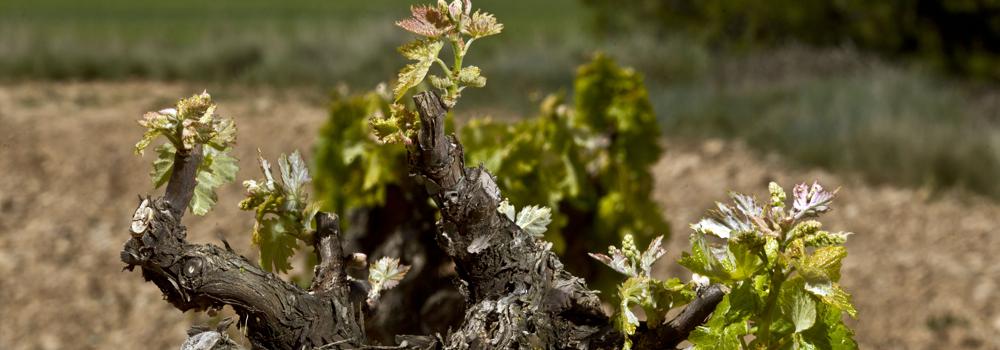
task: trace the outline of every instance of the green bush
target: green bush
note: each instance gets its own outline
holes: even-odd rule
[[[917,57],[929,64],[952,71],[992,79],[1000,79],[1000,24],[995,19],[1000,9],[1000,3],[988,1],[948,0],[929,1],[903,0],[878,1],[844,0],[813,1],[769,0],[736,1],[732,0],[641,0],[625,2],[606,0],[582,0],[595,9],[597,30],[605,33],[616,32],[640,24],[650,24],[656,29],[671,33],[682,32],[690,34],[718,47],[739,48],[780,45],[792,41],[823,46],[833,46],[847,43],[893,56]]]
[[[575,84],[574,105],[567,105],[559,94],[545,98],[538,116],[515,122],[500,122],[487,118],[470,120],[458,131],[470,164],[482,163],[496,173],[498,183],[511,204],[518,208],[536,203],[553,207],[553,223],[544,237],[554,243],[554,250],[564,253],[568,266],[588,278],[602,272],[594,262],[584,258],[587,250],[618,240],[628,232],[644,238],[667,233],[669,228],[658,205],[651,198],[653,187],[650,166],[660,158],[659,129],[640,75],[631,69],[621,68],[606,56],[597,56],[592,62],[579,68]],[[374,210],[386,206],[387,187],[407,186],[408,179],[402,177],[406,159],[401,147],[382,147],[372,135],[368,118],[388,116],[392,98],[385,88],[355,96],[334,95],[329,121],[322,129],[315,150],[315,182],[317,199],[324,201],[324,209],[350,218],[349,211]],[[431,206],[426,199],[412,198],[402,206]]]

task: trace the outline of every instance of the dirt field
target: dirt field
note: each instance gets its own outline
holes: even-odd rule
[[[130,150],[142,131],[133,121],[146,111],[168,106],[175,98],[199,92],[202,87],[146,83],[101,83],[59,84],[40,83],[0,87],[0,276],[0,349],[175,349],[184,340],[186,327],[205,316],[185,315],[167,306],[154,286],[143,282],[138,272],[122,272],[118,256],[138,194],[151,193],[148,159],[140,160]],[[826,227],[857,232],[850,241],[843,282],[859,309],[859,321],[854,322],[862,349],[926,349],[959,348],[1000,349],[1000,257],[1000,235],[994,234],[1000,213],[1000,205],[972,196],[926,192],[871,185],[817,171],[790,170],[778,157],[753,155],[738,144],[709,141],[694,143],[669,143],[667,154],[657,166],[657,193],[674,227],[670,256],[676,257],[686,244],[687,226],[716,200],[723,200],[727,189],[763,194],[769,180],[783,184],[818,179],[827,186],[843,186],[835,212],[829,215]],[[229,87],[212,90],[222,113],[235,117],[241,130],[236,155],[242,159],[240,179],[255,177],[253,156],[259,146],[269,158],[299,148],[308,156],[315,129],[326,119],[320,93],[285,92]],[[220,193],[220,206],[206,218],[187,217],[192,241],[216,242],[223,236],[239,251],[251,256],[249,237],[251,215],[236,210],[243,189],[234,183]],[[664,274],[682,274],[681,270],[664,265]]]

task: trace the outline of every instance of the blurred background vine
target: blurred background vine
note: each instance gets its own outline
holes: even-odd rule
[[[621,67],[605,55],[596,55],[592,61],[579,67],[576,77],[572,104],[561,94],[552,94],[545,98],[535,116],[515,121],[503,121],[490,118],[467,118],[457,123],[453,115],[448,122],[463,142],[469,164],[480,163],[495,172],[500,186],[512,205],[518,208],[530,205],[544,205],[553,209],[553,221],[545,235],[572,271],[604,287],[611,287],[611,274],[586,257],[589,248],[618,240],[630,233],[644,238],[668,234],[669,228],[657,203],[653,201],[651,166],[660,158],[659,129],[641,76],[632,69]],[[408,195],[401,188],[413,185],[405,174],[405,152],[399,147],[387,147],[371,136],[369,118],[377,114],[387,115],[394,99],[383,85],[371,92],[335,96],[327,123],[323,127],[315,148],[315,174],[318,199],[326,203],[326,210],[343,214],[345,229],[351,230],[350,217],[370,217],[392,212],[391,208],[425,207],[433,213],[433,204],[423,197]],[[432,235],[433,227],[403,229]],[[393,221],[393,225],[414,224],[406,221]]]

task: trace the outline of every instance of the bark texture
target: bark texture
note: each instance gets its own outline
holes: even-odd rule
[[[577,349],[617,347],[608,323],[596,293],[588,289],[584,281],[566,272],[549,244],[531,236],[497,210],[501,195],[493,177],[484,168],[465,168],[462,147],[455,138],[444,133],[445,106],[433,91],[415,96],[422,127],[409,153],[410,171],[421,180],[441,211],[442,220],[438,222],[438,242],[454,261],[469,305],[462,325],[446,339],[445,349],[509,348],[532,348],[539,347]]]
[[[317,271],[323,271],[313,291],[305,291],[263,270],[256,264],[230,250],[211,245],[194,245],[186,241],[186,228],[180,224],[180,217],[192,195],[173,191],[193,191],[194,172],[177,171],[191,165],[197,168],[196,154],[179,154],[165,197],[153,199],[148,197],[142,200],[134,216],[130,230],[131,237],[124,245],[120,258],[129,270],[140,267],[144,278],[158,286],[167,301],[181,311],[220,308],[225,305],[231,305],[240,317],[239,325],[245,328],[254,348],[265,349],[297,349],[318,347],[336,342],[355,347],[366,342],[359,318],[359,308],[350,302],[350,291],[347,282],[337,277],[343,274],[342,265],[329,259],[320,264]],[[321,212],[318,216],[317,244],[320,256],[340,249],[336,221]]]
[[[344,250],[337,215],[322,213],[316,215],[317,228],[313,243],[318,262],[313,283],[308,291],[284,281],[229,249],[210,245],[196,245],[186,242],[186,228],[179,222],[193,191],[194,172],[185,170],[200,163],[200,153],[179,154],[165,197],[143,199],[132,220],[131,237],[125,244],[120,257],[128,269],[139,266],[145,279],[157,285],[171,304],[182,311],[233,306],[240,318],[237,325],[245,328],[253,347],[263,349],[386,349],[619,349],[623,338],[610,323],[595,292],[589,289],[584,280],[567,272],[557,256],[550,250],[551,244],[529,235],[496,209],[502,197],[492,174],[480,167],[465,168],[462,146],[453,135],[444,135],[444,120],[447,110],[435,92],[423,92],[414,97],[420,115],[421,129],[408,149],[408,161],[414,182],[423,188],[418,195],[433,198],[441,214],[433,240],[441,251],[422,249],[429,243],[396,229],[388,230],[387,241],[375,245],[385,252],[424,258],[422,269],[415,266],[414,276],[439,283],[441,275],[434,269],[449,258],[454,263],[459,295],[437,294],[441,288],[415,288],[387,294],[381,302],[390,308],[369,310],[362,307],[363,285],[352,280],[345,269]],[[658,349],[674,347],[710,314],[724,294],[720,287],[709,287],[676,318],[661,325],[642,326],[633,338],[637,349]],[[447,324],[451,330],[444,334],[396,335],[397,345],[384,346],[369,342],[363,318],[373,315],[391,320],[392,314],[412,314],[396,319],[447,315],[431,322]],[[433,213],[417,212],[402,216],[402,220],[433,220]],[[422,313],[405,300],[407,293],[421,294]],[[368,228],[386,223],[378,218],[352,219]],[[463,310],[447,306],[457,304],[465,300],[462,319],[446,316]],[[386,214],[410,212],[405,207]],[[379,338],[386,338],[392,333],[384,331]],[[384,320],[372,323],[397,324]]]

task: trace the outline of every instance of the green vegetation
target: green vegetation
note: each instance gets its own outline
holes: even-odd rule
[[[505,28],[492,14],[480,11],[471,12],[471,3],[466,0],[463,7],[463,2],[456,1],[450,5],[440,0],[437,6],[415,6],[411,8],[411,17],[395,22],[398,26],[420,37],[398,48],[403,57],[415,62],[406,65],[399,72],[393,91],[393,103],[388,117],[380,116],[370,119],[372,130],[381,142],[396,143],[408,143],[414,136],[418,120],[416,112],[399,102],[407,96],[407,91],[423,83],[426,78],[434,88],[440,91],[443,101],[449,109],[455,107],[463,89],[470,87],[485,87],[487,78],[482,76],[480,67],[472,65],[464,65],[463,61],[473,43],[479,39],[498,34]],[[452,54],[451,66],[439,57],[446,42]],[[443,75],[428,74],[436,64]]]
[[[497,174],[497,181],[512,207],[510,214],[516,222],[522,218],[514,209],[533,211],[532,205],[545,205],[552,209],[550,225],[544,235],[581,274],[597,278],[596,283],[608,284],[610,275],[600,272],[592,262],[582,259],[589,246],[617,240],[628,232],[644,237],[668,233],[668,226],[661,215],[661,210],[651,197],[653,183],[650,168],[660,157],[659,130],[641,77],[633,70],[620,67],[606,56],[597,56],[593,61],[579,68],[573,104],[568,106],[560,95],[552,95],[545,99],[537,116],[516,122],[499,122],[489,118],[469,119],[458,131],[470,164],[480,163]],[[389,188],[410,186],[405,175],[405,153],[402,148],[384,146],[371,136],[381,122],[369,122],[369,117],[378,120],[390,115],[394,98],[385,87],[362,95],[336,97],[315,149],[318,198],[324,202],[325,209],[349,217],[348,210],[376,210],[387,206]],[[417,197],[405,197],[409,204],[393,203],[396,207],[431,205]],[[401,135],[415,127],[411,122],[392,128]]]
[[[470,161],[496,172],[496,183],[507,197],[495,209],[524,231],[512,233],[504,244],[524,249],[524,239],[532,240],[533,250],[500,250],[505,253],[567,251],[566,263],[578,266],[579,250],[621,236],[621,248],[610,246],[607,253],[589,256],[628,277],[619,287],[613,325],[621,332],[623,349],[630,350],[639,326],[648,330],[663,326],[668,312],[699,297],[708,287],[725,293],[707,320],[691,333],[687,340],[701,349],[857,348],[852,331],[843,322],[843,313],[855,317],[857,312],[839,283],[848,233],[824,231],[821,223],[812,219],[830,210],[835,194],[817,184],[795,186],[790,199],[779,185],[770,183],[768,203],[759,203],[754,197],[733,193],[733,205],[719,203],[708,217],[691,226],[691,249],[677,262],[694,273],[690,282],[654,279],[651,268],[663,256],[662,235],[654,238],[645,252],[638,249],[634,236],[649,237],[668,228],[651,196],[652,178],[648,168],[661,156],[659,127],[641,74],[619,66],[607,56],[599,55],[576,71],[572,104],[566,104],[558,94],[544,99],[539,117],[507,123],[473,119],[459,130],[464,149]],[[334,103],[330,124],[324,127],[317,149],[318,196],[337,214],[392,205],[381,214],[400,215],[432,205],[422,194],[438,192],[434,203],[444,206],[446,224],[457,221],[448,212],[465,211],[463,220],[478,222],[463,229],[476,230],[495,218],[454,205],[450,198],[494,206],[500,198],[479,199],[455,187],[440,186],[429,176],[413,180],[403,169],[418,147],[427,147],[428,133],[422,131],[414,106],[402,102],[411,90],[427,89],[424,80],[441,92],[448,111],[456,106],[463,88],[486,86],[481,70],[463,62],[471,41],[500,33],[503,27],[492,14],[472,10],[470,0],[439,1],[436,5],[412,7],[412,17],[396,24],[422,37],[398,50],[413,62],[401,69],[391,95],[385,88]],[[215,205],[215,188],[236,177],[235,159],[226,154],[236,139],[235,122],[218,116],[210,95],[203,93],[178,101],[176,108],[147,113],[138,123],[147,130],[135,148],[139,154],[161,135],[168,141],[159,148],[152,175],[156,187],[170,177],[163,164],[175,158],[180,162],[199,161],[190,209],[202,216]],[[267,271],[288,272],[292,267],[289,261],[301,241],[321,249],[313,222],[323,204],[308,199],[307,186],[312,180],[299,152],[278,157],[279,178],[264,157],[258,157],[263,179],[243,182],[248,194],[238,207],[256,213],[252,240],[260,251],[260,263]],[[411,268],[388,256],[369,265],[366,303],[375,305],[383,291],[399,285]],[[549,291],[560,290],[559,283],[580,283],[574,276],[562,276],[560,260],[543,258],[553,267],[540,267],[532,255],[528,264],[518,263],[515,274],[530,268],[556,271],[529,282],[545,294],[516,302],[535,309],[549,302]],[[433,213],[403,225],[422,225],[403,238],[416,247],[421,238],[450,239],[445,231],[434,235]],[[453,168],[442,162],[415,165],[424,174]],[[438,58],[445,43],[450,44],[454,64],[450,66]],[[333,233],[334,246],[326,256],[341,259],[340,233]],[[472,239],[463,249],[474,255],[486,247]],[[400,199],[387,200],[389,187],[406,187]],[[632,307],[643,308],[647,322],[642,326]],[[198,258],[185,271],[191,277],[203,259]],[[507,340],[524,345],[535,343],[527,337]],[[427,75],[433,65],[439,65],[442,76]],[[489,314],[500,302],[486,299]],[[516,266],[500,261],[497,272]],[[587,274],[590,283],[601,285],[603,280]],[[483,181],[477,191],[494,191],[493,186],[483,186]],[[341,290],[320,291],[347,294],[346,283]],[[168,189],[167,206],[176,204]],[[155,215],[146,208],[146,221]],[[340,261],[329,265],[342,270]],[[336,276],[358,282],[353,276]]]
[[[243,183],[246,188],[247,197],[238,204],[241,210],[254,211],[255,223],[252,235],[252,242],[259,248],[261,265],[265,270],[285,272],[292,269],[290,260],[298,246],[297,239],[308,244],[312,242],[311,235],[315,232],[314,218],[319,208],[318,203],[308,201],[307,185],[311,181],[306,165],[297,151],[288,156],[282,154],[279,158],[278,165],[280,177],[273,176],[270,163],[261,156],[257,157],[264,178],[260,180],[248,180]]]
[[[632,310],[634,305],[642,308],[646,316],[646,323],[654,327],[663,323],[667,314],[671,309],[688,303],[696,297],[695,283],[685,284],[676,277],[663,281],[652,278],[652,266],[666,252],[661,246],[663,236],[655,237],[645,251],[639,252],[632,235],[626,235],[622,241],[622,249],[609,245],[609,255],[591,253],[590,256],[629,278],[618,287],[617,300],[617,310],[613,317],[613,325],[624,334],[624,350],[630,349],[632,344],[631,336],[635,334],[636,328],[640,325],[639,320]]]
[[[693,331],[688,339],[696,349],[857,349],[852,330],[843,323],[843,313],[856,318],[857,312],[850,301],[850,295],[839,286],[841,265],[848,252],[843,245],[850,233],[824,231],[820,222],[811,219],[829,210],[836,192],[825,191],[819,184],[799,184],[794,189],[790,206],[783,188],[773,182],[769,185],[770,199],[768,203],[758,203],[754,197],[733,193],[733,205],[718,203],[718,208],[692,227],[690,252],[685,252],[678,263],[695,273],[692,281],[686,284],[675,278],[663,281],[652,278],[650,270],[654,262],[664,254],[659,237],[653,240],[646,251],[640,252],[631,236],[624,237],[621,248],[609,247],[609,254],[590,254],[594,258],[629,278],[619,286],[618,299],[620,303],[614,318],[614,325],[626,335],[623,349],[629,349],[639,320],[632,310],[633,305],[641,307],[647,316],[647,326],[657,327],[668,310],[689,302],[698,290],[712,284],[724,285],[727,292],[707,322]],[[754,335],[748,344],[746,335]]]
[[[206,215],[217,203],[215,189],[234,180],[238,169],[237,159],[229,155],[237,133],[235,121],[216,114],[217,107],[208,93],[204,92],[179,101],[175,107],[147,113],[138,122],[146,131],[135,147],[135,153],[139,155],[161,136],[167,140],[155,149],[158,154],[150,174],[155,189],[170,181],[175,161],[201,153],[201,157],[194,176],[195,182],[189,207],[195,215]],[[308,185],[311,181],[308,168],[297,150],[289,156],[282,154],[278,159],[279,177],[274,176],[270,163],[261,156],[257,157],[264,179],[245,181],[246,198],[238,204],[240,209],[255,212],[252,240],[259,251],[259,263],[265,270],[273,272],[288,272],[293,268],[290,261],[301,243],[312,244],[316,230],[314,218],[319,211],[320,203],[308,199]],[[381,292],[395,287],[408,271],[410,266],[400,265],[398,259],[382,258],[369,266],[369,284],[368,303],[376,302]],[[156,214],[146,207],[145,219],[150,220]]]
[[[995,20],[1000,4],[990,1],[946,0],[921,1],[911,0],[866,1],[860,0],[814,1],[766,0],[739,1],[725,0],[637,0],[623,3],[615,0],[582,0],[595,8],[597,30],[621,32],[645,24],[665,32],[683,32],[716,47],[739,48],[760,48],[796,42],[820,46],[853,45],[895,57],[915,57],[928,64],[951,71],[994,80],[1000,79],[1000,71],[997,64],[1000,60],[1000,25]]]
[[[163,186],[170,179],[176,155],[179,150],[187,155],[199,151],[203,157],[196,171],[197,184],[190,205],[191,212],[197,215],[205,215],[217,202],[216,188],[233,181],[238,170],[237,159],[228,154],[236,139],[236,127],[232,119],[222,117],[216,114],[216,106],[209,95],[204,92],[179,101],[174,108],[169,108],[154,112],[148,112],[137,122],[147,130],[141,139],[135,146],[135,153],[140,156],[160,135],[168,141],[156,147],[157,158],[150,173],[155,189]]]
[[[647,328],[661,327],[669,310],[692,301],[700,288],[721,287],[727,292],[706,323],[696,329],[688,339],[696,348],[715,349],[810,348],[857,349],[852,330],[843,324],[842,313],[857,317],[849,295],[839,285],[842,260],[848,254],[844,245],[850,233],[822,231],[822,224],[811,219],[829,211],[836,192],[825,191],[819,184],[795,186],[790,203],[782,187],[771,182],[769,203],[761,205],[751,196],[732,193],[733,206],[720,203],[710,216],[692,225],[691,248],[678,263],[695,273],[690,284],[676,279],[662,281],[652,278],[652,266],[666,252],[661,248],[662,236],[653,239],[647,251],[639,252],[630,230],[646,231],[666,226],[649,196],[652,182],[647,169],[660,157],[659,133],[644,84],[636,72],[618,67],[613,61],[599,54],[592,62],[579,68],[574,87],[574,106],[572,110],[553,95],[543,105],[543,117],[500,126],[471,121],[460,131],[466,155],[494,171],[502,193],[516,199],[501,202],[497,210],[534,237],[545,238],[553,215],[549,209],[528,205],[517,211],[517,196],[531,204],[550,204],[571,221],[556,237],[566,242],[597,238],[602,242],[609,233],[623,235],[622,248],[609,247],[609,255],[591,254],[596,260],[629,277],[618,289],[618,308],[612,323],[623,335],[623,350],[630,349],[639,321],[632,308],[633,304],[645,310]],[[379,143],[405,143],[412,151],[420,121],[412,107],[397,102],[426,78],[444,94],[443,100],[449,109],[457,104],[459,85],[485,86],[478,67],[469,79],[460,78],[467,46],[482,33],[498,34],[503,27],[490,15],[471,14],[470,1],[454,0],[450,5],[442,0],[436,6],[414,7],[413,18],[396,23],[401,27],[424,37],[399,49],[402,54],[415,62],[400,70],[388,116],[376,107],[369,124]],[[451,42],[455,59],[451,69],[437,57],[444,41]],[[426,75],[433,64],[439,62],[445,78]],[[337,163],[344,157],[335,153],[328,160]],[[435,192],[433,180],[422,185]],[[462,30],[466,24],[482,30]],[[723,241],[714,244],[707,234]],[[331,168],[342,169],[344,164],[334,164]],[[745,338],[754,335],[749,345]]]
[[[856,318],[857,313],[848,294],[839,285],[842,261],[848,253],[843,245],[850,233],[822,231],[820,222],[811,219],[828,211],[836,193],[826,191],[818,184],[795,186],[789,206],[784,190],[773,182],[769,185],[770,202],[760,205],[752,196],[733,194],[734,206],[721,205],[706,218],[691,227],[696,231],[691,237],[691,253],[685,253],[679,263],[712,283],[722,283],[732,290],[717,307],[710,320],[693,332],[689,340],[698,347],[724,349],[782,348],[789,345],[793,348],[856,349],[852,331],[841,321],[844,313]],[[723,243],[716,245],[708,242],[707,234],[723,239]],[[742,337],[753,333],[754,340],[746,345]]]

